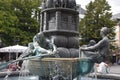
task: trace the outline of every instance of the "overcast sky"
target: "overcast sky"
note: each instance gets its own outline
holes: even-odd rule
[[[107,0],[109,4],[110,5],[112,10],[110,10],[114,13],[112,14],[120,13],[120,0]],[[76,0],[76,3],[81,5],[81,7],[85,9],[85,7],[90,1],[94,1],[92,0]]]

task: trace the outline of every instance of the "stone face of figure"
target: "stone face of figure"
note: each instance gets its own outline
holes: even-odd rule
[[[107,27],[103,27],[100,32],[100,34],[102,37],[106,36],[109,32],[108,28]]]
[[[101,37],[102,35],[102,40],[101,40],[96,44],[93,46],[88,47],[84,48],[81,48],[81,50],[85,51],[89,51],[96,50],[97,52],[100,56],[101,60],[99,58],[97,59],[99,63],[100,62],[101,62],[105,60],[105,57],[106,59],[109,54],[109,51],[110,43],[108,38],[107,35],[109,31],[107,27],[103,27],[100,32]]]
[[[41,32],[37,34],[36,34],[35,38],[36,36],[36,40],[41,46],[43,43],[43,42],[45,39],[43,32]],[[33,41],[34,41],[34,40],[33,39]]]

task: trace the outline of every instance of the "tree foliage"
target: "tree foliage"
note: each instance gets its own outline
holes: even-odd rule
[[[111,7],[106,0],[96,0],[93,2],[91,1],[86,7],[87,11],[86,9],[85,17],[80,21],[80,25],[79,29],[80,35],[82,39],[80,42],[80,44],[86,44],[92,39],[93,39],[97,42],[101,39],[100,35],[99,32],[100,34],[100,29],[103,27],[108,27],[110,30],[110,36],[109,34],[110,40],[113,40],[115,35],[114,30],[114,26],[116,23],[115,21],[111,20],[112,14],[110,11],[111,11]]]
[[[34,12],[37,12],[37,15],[39,11],[40,14],[40,8],[39,10],[40,2],[42,0],[0,0],[0,6],[1,4],[0,11],[0,28],[1,26],[0,32],[2,35],[1,37],[3,42],[7,45],[10,45],[17,44],[17,42],[20,42],[18,43],[22,45],[26,45],[31,41],[32,41],[33,36],[39,31],[39,24],[37,16],[39,16],[34,14],[36,13]]]
[[[0,0],[0,34],[2,34],[2,35],[1,39],[5,42],[10,41],[10,36],[8,35],[12,34],[10,33],[15,31],[15,28],[12,26],[14,26],[14,22],[18,21],[17,20],[17,17],[14,13],[10,6],[12,5],[10,3],[12,2],[9,0]]]

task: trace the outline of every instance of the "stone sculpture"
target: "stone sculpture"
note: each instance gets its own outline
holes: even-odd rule
[[[59,8],[57,7],[65,8],[76,9],[76,1],[74,0],[45,0],[47,1],[43,0],[41,5],[42,9],[42,10],[46,8]]]
[[[75,9],[76,5],[76,1],[74,0],[69,0],[69,8]]]
[[[107,35],[109,33],[109,29],[107,27],[103,27],[100,32],[100,34],[102,38],[102,40],[101,40],[96,44],[93,46],[82,48],[80,49],[83,51],[92,51],[93,50],[97,52],[95,54],[91,54],[92,53],[87,52],[86,54],[89,54],[88,58],[89,57],[93,58],[94,61],[98,63],[99,63],[106,60],[107,57],[108,59],[109,51],[110,43],[108,38]],[[90,57],[90,54],[92,55]]]
[[[28,52],[24,53],[20,56],[21,58],[25,57],[29,55],[33,55],[33,56],[42,54],[46,53],[50,54],[51,53],[55,53],[57,49],[56,46],[51,42],[53,41],[48,40],[50,39],[45,38],[44,34],[42,32],[38,33],[34,36],[33,40],[34,41],[28,44],[29,49]],[[51,38],[51,40],[52,40],[52,39]]]
[[[61,7],[63,7],[67,8],[68,6],[68,0],[61,0]]]
[[[34,54],[35,52],[37,56],[38,55],[42,53],[42,54],[47,53],[51,53],[56,51],[56,47],[49,39],[45,38],[44,34],[41,32],[37,34],[36,34],[33,39],[33,43],[34,49],[32,49]],[[50,49],[51,49],[51,50],[50,51]]]
[[[41,11],[41,31],[47,39],[49,39],[57,48],[56,54],[60,55],[58,56],[60,57],[67,58],[72,57],[70,58],[78,57],[79,49],[79,38],[78,40],[79,36],[78,28],[79,20],[79,14],[77,10],[75,10],[76,4],[75,0],[48,0],[44,3],[46,4],[46,8]]]
[[[46,8],[45,1],[46,0],[43,0],[41,4],[41,8],[42,10]]]
[[[22,60],[29,60],[28,67],[31,73],[36,74],[34,75],[39,75],[39,80],[49,80],[52,76],[54,79],[52,80],[62,80],[60,79],[73,80],[76,76],[80,75],[84,75],[90,72],[94,64],[94,62],[89,58],[78,58],[79,56],[79,31],[78,27],[79,21],[79,13],[76,9],[76,4],[75,0],[43,0],[41,7],[42,7],[41,14],[40,13],[41,18],[40,27],[41,28],[40,32],[35,35],[33,39],[33,42],[29,43],[29,51],[27,54],[25,53],[19,57],[23,58]],[[107,35],[107,28],[103,28],[102,30],[101,28],[101,34],[103,38],[101,41],[93,46],[83,48],[80,49],[84,51],[89,51],[96,50],[100,54],[100,58],[104,59],[108,53],[109,45],[109,41],[106,35]],[[52,53],[58,57],[60,57],[61,58],[56,62],[55,58],[54,61],[50,61],[52,59],[49,59],[49,61],[44,61],[41,57],[45,57],[47,58],[52,56],[48,53]],[[92,57],[93,60],[95,60],[96,53],[91,56],[90,54],[88,57]],[[7,65],[14,62],[8,62]],[[27,57],[29,55],[33,55],[29,57]],[[19,60],[15,60],[16,63]],[[67,58],[68,60],[64,62]],[[53,70],[56,68],[56,71]],[[60,60],[62,61],[59,62],[59,60]],[[53,59],[53,54],[52,57]],[[66,62],[69,61],[71,62]],[[104,47],[103,45],[104,43]],[[61,64],[61,68],[60,66]]]
[[[88,45],[87,46],[87,47],[92,46],[96,44],[96,41],[94,40],[90,40]]]
[[[54,6],[55,7],[60,7],[60,0],[53,0]]]
[[[53,6],[53,0],[47,0],[46,3],[46,8],[52,8]]]

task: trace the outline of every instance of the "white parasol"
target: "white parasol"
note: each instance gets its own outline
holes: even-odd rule
[[[10,59],[11,53],[16,53],[16,60],[18,56],[18,53],[23,53],[29,48],[25,46],[15,45],[13,46],[11,46],[0,48],[0,52],[5,53],[3,52],[9,53],[9,61]]]
[[[17,53],[21,53],[25,52],[25,49],[26,51],[28,47],[24,46],[16,45],[12,46],[11,46],[0,48],[0,52],[5,52],[14,53],[12,52]]]

